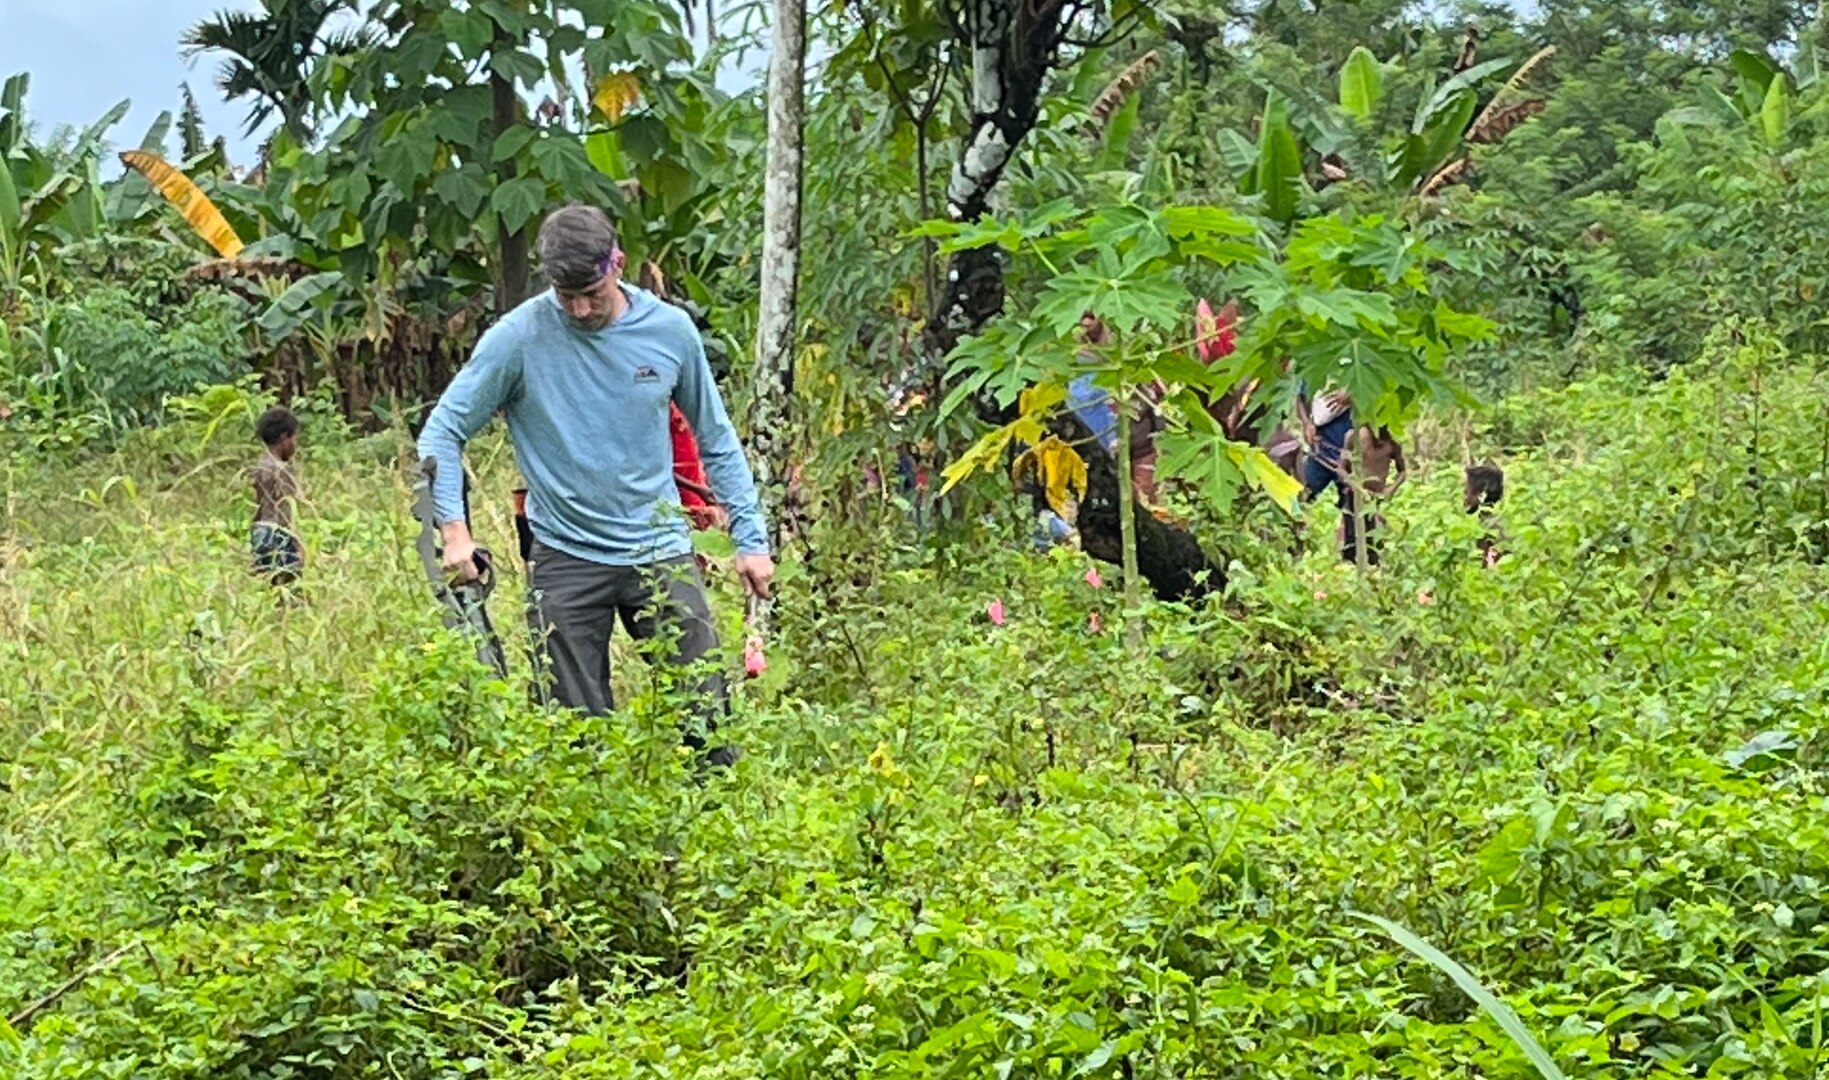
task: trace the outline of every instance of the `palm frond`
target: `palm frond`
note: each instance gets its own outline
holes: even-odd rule
[[[360,27],[341,29],[320,37],[321,47],[324,55],[341,56],[351,55],[378,46],[383,38],[374,28],[365,25]]]
[[[238,10],[224,10],[218,12],[209,19],[198,22],[185,30],[179,39],[183,55],[189,56],[201,51],[218,50],[232,53],[251,60],[256,56],[269,36],[273,23],[265,17],[250,12]]]

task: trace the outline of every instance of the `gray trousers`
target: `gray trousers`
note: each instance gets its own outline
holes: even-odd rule
[[[680,669],[714,655],[719,644],[697,562],[691,555],[642,566],[618,567],[589,562],[535,542],[532,552],[534,604],[529,616],[537,641],[543,642],[548,697],[560,705],[600,716],[613,710],[609,642],[618,619],[633,639],[653,644],[658,660]],[[690,685],[694,723],[683,726],[685,744],[700,750],[730,706],[727,680],[712,660]]]

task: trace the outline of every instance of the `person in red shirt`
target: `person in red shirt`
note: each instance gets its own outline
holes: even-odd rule
[[[728,513],[713,500],[707,476],[700,458],[696,439],[686,419],[677,406],[670,408],[670,419],[675,477],[683,505],[696,530],[724,529],[729,525]]]

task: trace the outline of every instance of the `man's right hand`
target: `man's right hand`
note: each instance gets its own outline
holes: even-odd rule
[[[449,522],[442,527],[443,541],[442,564],[457,584],[467,584],[477,581],[482,574],[475,560],[477,547],[465,522]]]

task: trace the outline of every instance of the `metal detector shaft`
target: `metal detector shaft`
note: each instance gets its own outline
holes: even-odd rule
[[[418,552],[436,598],[445,609],[444,621],[447,627],[469,634],[476,642],[478,659],[505,680],[508,670],[503,645],[490,620],[487,610],[487,600],[495,585],[495,570],[490,552],[480,546],[474,551],[478,579],[460,584],[453,581],[443,564],[443,542],[432,494],[437,468],[436,460],[428,457],[420,462],[414,490],[414,511],[421,524]]]

